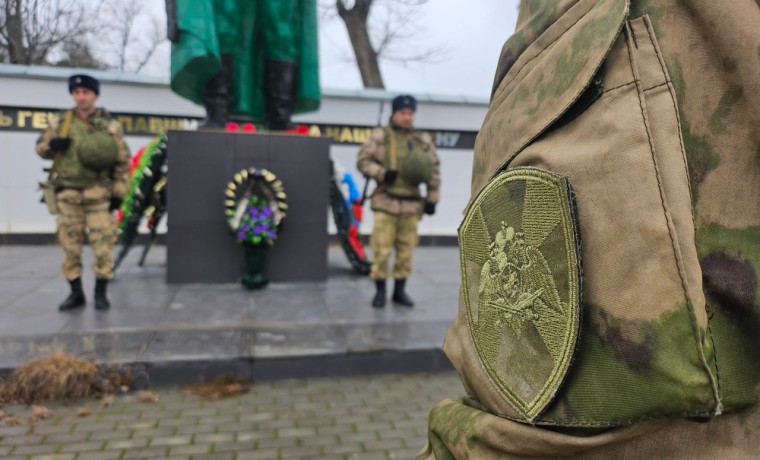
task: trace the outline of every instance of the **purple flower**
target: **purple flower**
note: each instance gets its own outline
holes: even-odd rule
[[[275,211],[271,208],[270,201],[257,195],[252,195],[249,200],[247,208],[241,219],[236,235],[240,243],[247,244],[262,244],[265,242],[271,245],[276,238],[276,226],[274,222]]]

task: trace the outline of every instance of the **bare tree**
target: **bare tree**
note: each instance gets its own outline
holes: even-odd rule
[[[65,67],[73,67],[93,69],[106,69],[105,64],[95,57],[89,43],[83,38],[81,39],[73,39],[62,44],[60,52],[60,56],[53,64],[54,66]]]
[[[160,45],[166,41],[163,22],[145,11],[145,3],[141,0],[130,1],[114,0],[108,0],[105,5],[104,15],[107,19],[108,27],[101,32],[103,38],[98,47],[98,54],[102,55],[104,60],[109,68],[123,72],[139,73],[150,60]]]
[[[144,11],[144,0],[125,1],[117,0],[2,0],[0,8],[0,62],[27,65],[49,65],[113,70],[138,73],[144,68],[161,44],[165,42],[163,22]]]
[[[82,0],[4,0],[2,10],[0,10],[0,59],[7,59],[7,62],[26,65],[47,63],[51,54],[68,42],[80,40],[92,32],[94,28],[91,14],[99,8],[99,1],[90,1],[86,3]]]
[[[323,19],[328,21],[337,14],[345,24],[364,87],[371,88],[385,88],[379,63],[383,61],[394,64],[405,65],[416,63],[433,62],[445,53],[444,48],[421,48],[413,43],[423,30],[418,24],[419,8],[429,0],[323,0],[320,5]]]

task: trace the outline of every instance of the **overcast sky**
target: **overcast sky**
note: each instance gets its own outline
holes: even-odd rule
[[[413,64],[406,68],[395,65],[381,64],[386,89],[393,92],[402,92],[459,95],[488,98],[501,46],[514,30],[519,0],[477,0],[473,2],[464,2],[460,0],[430,0],[422,9],[418,24],[422,30],[413,45],[421,48],[442,47],[448,51],[439,63]],[[339,89],[358,89],[363,86],[355,63],[345,63],[346,56],[353,56],[344,24],[338,18],[326,24],[320,24],[320,52],[321,84],[324,88]],[[154,74],[168,75],[168,45],[152,61],[149,71]],[[160,0],[147,0],[152,13],[165,18],[164,2]]]
[[[441,63],[417,64],[405,68],[394,65],[381,64],[386,89],[395,92],[433,93],[475,96],[488,98],[500,50],[504,42],[514,31],[519,0],[477,0],[473,2],[464,2],[460,0],[430,0],[423,8],[419,24],[425,31],[420,33],[419,47],[442,47],[448,50]],[[355,89],[363,87],[355,63],[347,64],[340,59],[351,50],[345,26],[339,19],[323,26],[320,31],[321,77],[323,87]]]

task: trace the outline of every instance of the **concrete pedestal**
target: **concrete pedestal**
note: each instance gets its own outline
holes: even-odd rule
[[[197,131],[168,131],[169,180],[168,193],[167,283],[216,283],[237,282],[243,274],[243,250],[235,241],[225,220],[224,193],[226,185],[239,170],[251,167],[268,169],[282,181],[286,193],[289,209],[278,239],[270,250],[267,273],[271,282],[298,281],[321,281],[327,278],[327,223],[330,138],[274,134],[258,134]]]

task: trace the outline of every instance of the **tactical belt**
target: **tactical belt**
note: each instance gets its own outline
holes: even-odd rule
[[[422,197],[408,196],[399,196],[388,193],[388,196],[395,199],[405,201],[422,201]]]

